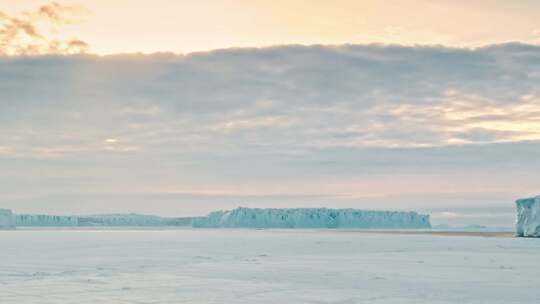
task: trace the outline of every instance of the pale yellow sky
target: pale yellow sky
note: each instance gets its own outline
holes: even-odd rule
[[[475,46],[512,41],[531,43],[540,43],[540,1],[511,1],[489,0],[465,1],[430,0],[370,1],[338,0],[329,1],[309,0],[200,0],[196,1],[176,0],[72,0],[58,2],[62,4],[83,6],[89,11],[80,23],[63,26],[54,33],[55,37],[77,38],[89,43],[91,52],[100,54],[142,52],[146,53],[162,51],[187,52],[233,47],[262,46],[281,44],[331,44],[354,43],[441,44],[453,46]],[[31,11],[50,2],[37,0],[0,0],[0,10],[12,15],[22,11]]]

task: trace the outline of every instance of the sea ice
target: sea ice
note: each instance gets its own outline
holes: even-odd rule
[[[538,303],[540,298],[538,283],[540,242],[532,242],[517,238],[499,237],[416,235],[364,233],[358,231],[289,229],[285,230],[258,229],[226,230],[222,229],[122,230],[25,230],[0,232],[0,303],[18,304],[71,303],[83,304],[106,303],[177,303],[291,304],[326,303],[412,304],[425,303],[448,304],[525,304]]]

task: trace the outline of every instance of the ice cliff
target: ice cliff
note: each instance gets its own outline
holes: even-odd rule
[[[41,215],[33,214],[18,214],[14,216],[16,226],[25,227],[73,227],[96,226],[145,226],[149,227],[164,226],[191,226],[191,218],[167,218],[149,215],[133,214],[102,214],[98,215],[72,216]]]
[[[7,209],[0,209],[0,229],[14,229],[15,227],[15,223],[13,215],[11,210]]]
[[[101,215],[81,216],[79,218],[79,226],[168,226],[168,219],[156,216],[149,215],[131,214],[105,214]]]
[[[221,211],[211,212],[207,217],[194,218],[192,225],[197,228],[241,228],[385,228],[406,229],[429,228],[431,227],[429,215],[424,215],[413,212],[377,211],[371,211],[347,209],[308,208],[286,209],[268,209],[246,208],[242,207],[227,211]]]
[[[516,229],[516,235],[522,237],[540,237],[540,196],[530,198],[520,199],[516,201],[517,214]]]
[[[61,227],[78,226],[78,218],[75,216],[58,216],[52,215],[30,214],[16,214],[15,217],[15,222],[16,226],[27,227]]]

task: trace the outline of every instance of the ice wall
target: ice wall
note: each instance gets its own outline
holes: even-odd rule
[[[0,209],[0,229],[14,229],[15,227],[15,223],[12,211],[8,209]]]
[[[131,214],[108,214],[77,216],[61,216],[47,215],[25,214],[19,214],[14,216],[16,225],[23,227],[62,227],[107,226],[145,226],[149,227],[166,226],[191,226],[191,218],[187,217],[181,218],[167,218],[149,215]]]
[[[75,216],[61,216],[49,215],[27,214],[16,214],[15,217],[15,222],[16,226],[27,227],[61,227],[78,226],[78,218]]]
[[[522,237],[540,237],[540,196],[530,198],[520,199],[516,201],[517,214],[516,227],[516,235]]]
[[[241,208],[242,207],[227,211],[218,211],[210,213],[207,217],[194,218],[192,223],[193,227],[202,228],[233,228],[237,227],[248,228],[387,228],[406,229],[429,228],[431,227],[429,215],[422,215],[415,212],[371,211],[348,209],[307,208],[287,209],[271,209]]]
[[[82,226],[167,226],[167,219],[156,216],[135,214],[104,214],[102,215],[83,216],[79,217],[79,225]]]

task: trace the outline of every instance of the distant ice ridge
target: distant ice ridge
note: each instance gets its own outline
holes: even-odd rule
[[[78,226],[78,218],[75,216],[57,216],[53,215],[31,214],[16,214],[15,217],[15,222],[16,226],[25,227],[63,227]]]
[[[149,227],[166,226],[187,226],[191,225],[191,218],[165,218],[151,215],[129,214],[105,214],[97,215],[75,216],[38,215],[34,214],[18,214],[14,216],[16,226],[25,227],[77,227],[100,226],[145,226]]]
[[[156,216],[149,215],[131,214],[104,214],[102,215],[80,216],[79,219],[79,226],[168,226],[169,219],[164,218]]]
[[[269,209],[247,208],[240,207],[232,210],[211,212],[207,217],[194,218],[192,225],[197,228],[351,228],[412,229],[431,228],[429,215],[424,215],[413,212],[378,211],[370,211],[351,209],[304,208],[288,209]]]
[[[8,209],[0,209],[0,229],[14,229],[15,227],[15,223],[12,211]]]
[[[516,231],[516,235],[522,237],[540,237],[540,196],[530,198],[520,199],[516,201],[517,212]]]

